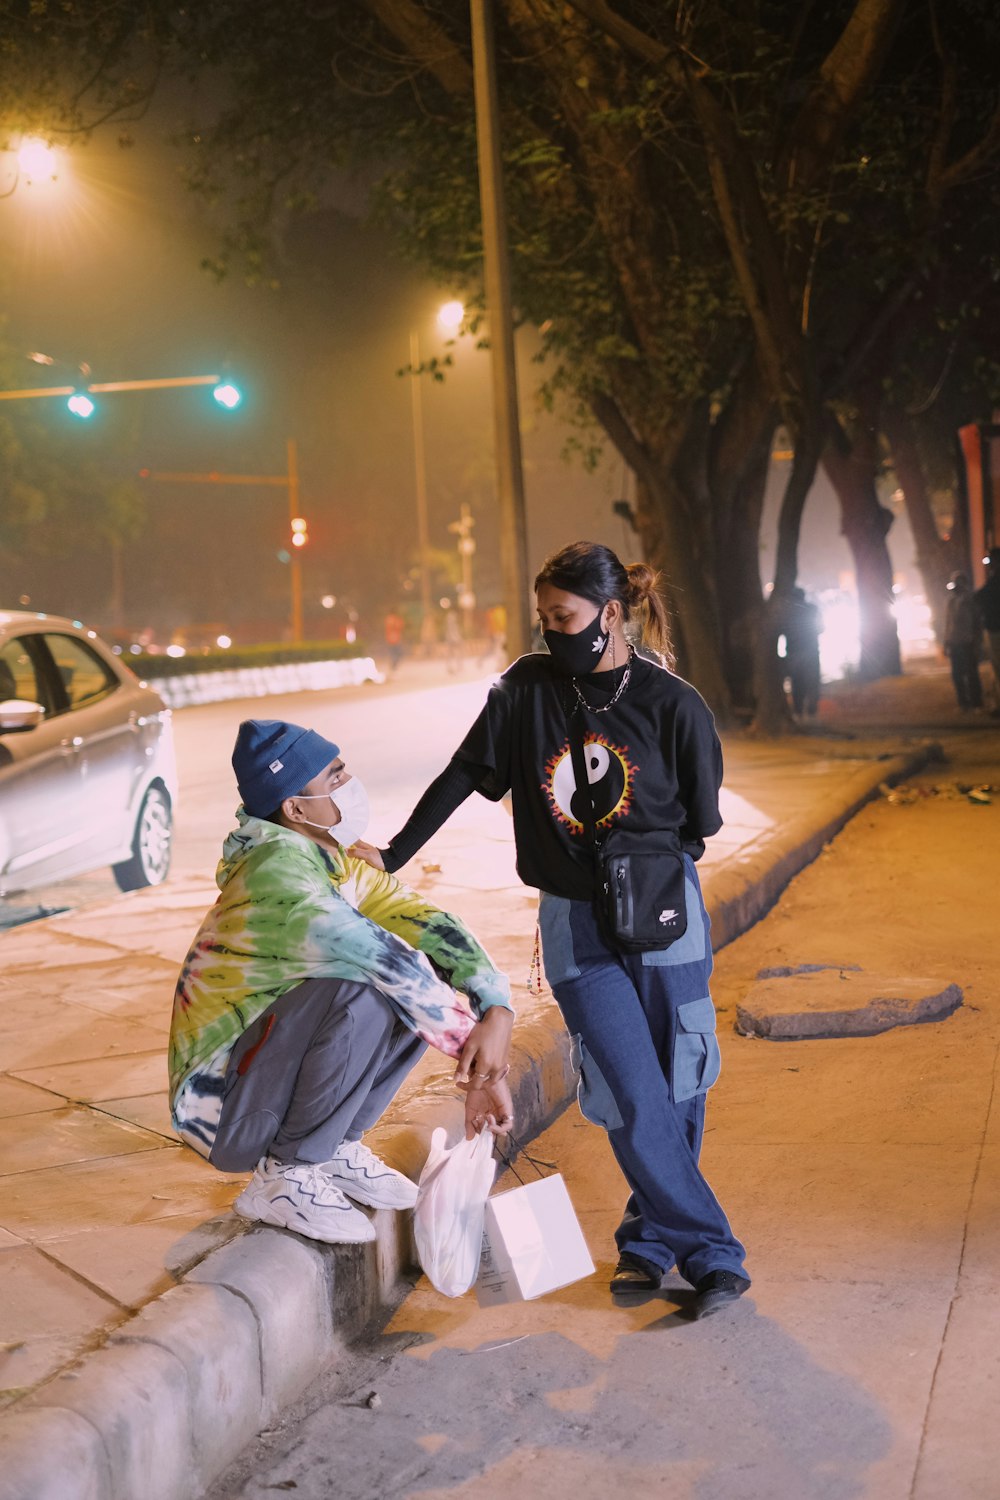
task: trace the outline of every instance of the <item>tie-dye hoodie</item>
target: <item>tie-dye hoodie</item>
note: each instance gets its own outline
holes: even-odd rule
[[[227,1061],[235,1042],[266,1008],[305,979],[327,977],[371,984],[385,996],[402,1021],[427,1042],[453,1057],[458,1055],[476,1018],[459,1001],[451,985],[467,994],[478,1017],[491,1005],[509,1006],[509,984],[460,920],[434,907],[392,877],[342,852],[328,852],[300,834],[249,815],[241,808],[237,814],[239,826],[227,837],[216,877],[221,894],[203,921],[181,971],[174,1000],[169,1049],[169,1088],[174,1127],[183,1140],[206,1157],[210,1153],[217,1128]]]

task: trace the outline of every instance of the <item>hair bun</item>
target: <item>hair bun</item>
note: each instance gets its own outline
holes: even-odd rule
[[[660,575],[644,562],[630,563],[626,568],[628,601],[630,608],[635,608],[657,591]]]

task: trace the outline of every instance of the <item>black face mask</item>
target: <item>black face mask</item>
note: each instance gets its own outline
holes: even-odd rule
[[[543,638],[557,668],[563,675],[572,677],[584,675],[596,669],[608,645],[609,635],[601,624],[602,606],[593,622],[575,634],[549,630],[543,631]]]

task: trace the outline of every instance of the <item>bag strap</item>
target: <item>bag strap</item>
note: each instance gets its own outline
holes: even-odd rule
[[[512,1155],[508,1159],[498,1147],[499,1158],[504,1168],[509,1169],[522,1187],[525,1183],[514,1165],[514,1161],[519,1154],[534,1167],[539,1178],[544,1180],[545,1176],[541,1169],[544,1166],[555,1172],[556,1164],[535,1158],[528,1153],[524,1146],[517,1142],[513,1135],[509,1134],[508,1138],[513,1149]]]
[[[582,800],[582,812],[581,819],[585,833],[596,851],[599,846],[594,816],[593,802],[590,792],[590,784],[586,764],[583,734],[582,715],[571,709],[568,714],[568,732],[574,776],[578,800]]]

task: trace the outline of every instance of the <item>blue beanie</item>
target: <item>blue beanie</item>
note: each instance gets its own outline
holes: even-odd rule
[[[340,755],[339,747],[315,731],[282,721],[248,720],[241,723],[232,757],[232,762],[244,808],[252,816],[265,817],[277,809],[284,800],[301,792],[303,787]]]

